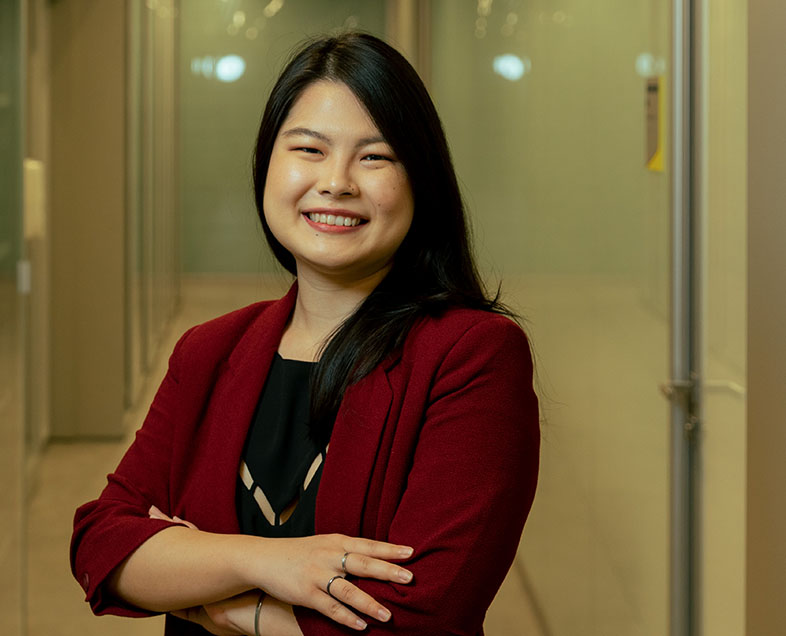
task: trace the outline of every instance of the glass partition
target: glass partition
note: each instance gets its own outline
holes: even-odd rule
[[[127,140],[126,305],[126,401],[128,406],[134,405],[144,384],[144,379],[157,360],[166,329],[176,310],[180,289],[178,157],[177,128],[177,31],[179,3],[175,0],[158,0],[154,3],[132,0],[127,3]]]
[[[0,490],[0,633],[19,636],[24,633],[23,609],[24,571],[24,465],[25,451],[24,418],[23,311],[22,298],[17,291],[17,265],[24,256],[22,217],[22,70],[21,7],[17,0],[0,3],[0,135],[3,151],[0,155],[0,476],[3,486]],[[29,281],[29,270],[22,264],[19,279],[24,288]]]
[[[436,0],[433,4],[432,89],[445,124],[474,224],[477,245],[490,286],[502,280],[503,297],[521,314],[537,355],[537,387],[542,400],[543,436],[541,482],[518,558],[541,618],[543,632],[557,636],[592,635],[661,636],[668,631],[668,478],[669,406],[657,390],[668,374],[669,165],[664,165],[664,139],[668,124],[664,95],[670,38],[669,6],[654,0],[640,2],[545,0],[496,2]]]

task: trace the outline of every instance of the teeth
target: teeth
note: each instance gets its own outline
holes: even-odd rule
[[[327,214],[313,212],[309,213],[309,217],[313,222],[336,226],[353,227],[360,224],[360,219],[351,217],[344,217],[339,215]]]

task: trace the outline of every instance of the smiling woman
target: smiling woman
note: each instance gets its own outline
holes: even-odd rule
[[[168,611],[167,634],[342,634],[349,627],[374,633],[481,634],[484,615],[512,562],[534,494],[538,468],[539,426],[528,341],[502,304],[486,295],[475,271],[462,203],[441,124],[422,82],[401,54],[371,35],[350,33],[308,42],[292,58],[273,89],[260,126],[254,165],[257,208],[267,239],[281,264],[297,277],[289,293],[279,301],[257,303],[189,330],[174,349],[169,369],[144,424],[100,498],[77,510],[71,564],[95,612],[139,616]]]

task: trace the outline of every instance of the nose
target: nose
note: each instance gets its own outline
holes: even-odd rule
[[[321,194],[337,197],[355,196],[358,192],[358,188],[352,177],[348,168],[343,162],[337,161],[333,161],[325,163],[325,169],[318,185],[318,189]]]

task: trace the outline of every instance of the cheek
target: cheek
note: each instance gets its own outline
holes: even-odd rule
[[[373,183],[374,200],[376,209],[382,213],[394,213],[405,218],[411,218],[414,205],[412,192],[407,177],[398,176],[395,178],[381,178]]]
[[[395,214],[397,223],[407,228],[411,225],[414,209],[414,201],[412,192],[407,181],[403,181],[392,185],[389,189],[388,205],[391,212]]]
[[[287,166],[279,164],[268,171],[263,198],[263,210],[269,225],[273,226],[278,218],[284,219],[289,217],[288,213],[298,208],[300,202],[309,189],[307,176],[303,172],[292,166]]]
[[[271,164],[267,177],[266,186],[266,190],[282,195],[297,187],[305,181],[305,174],[294,165],[287,162],[277,162],[275,165]]]

